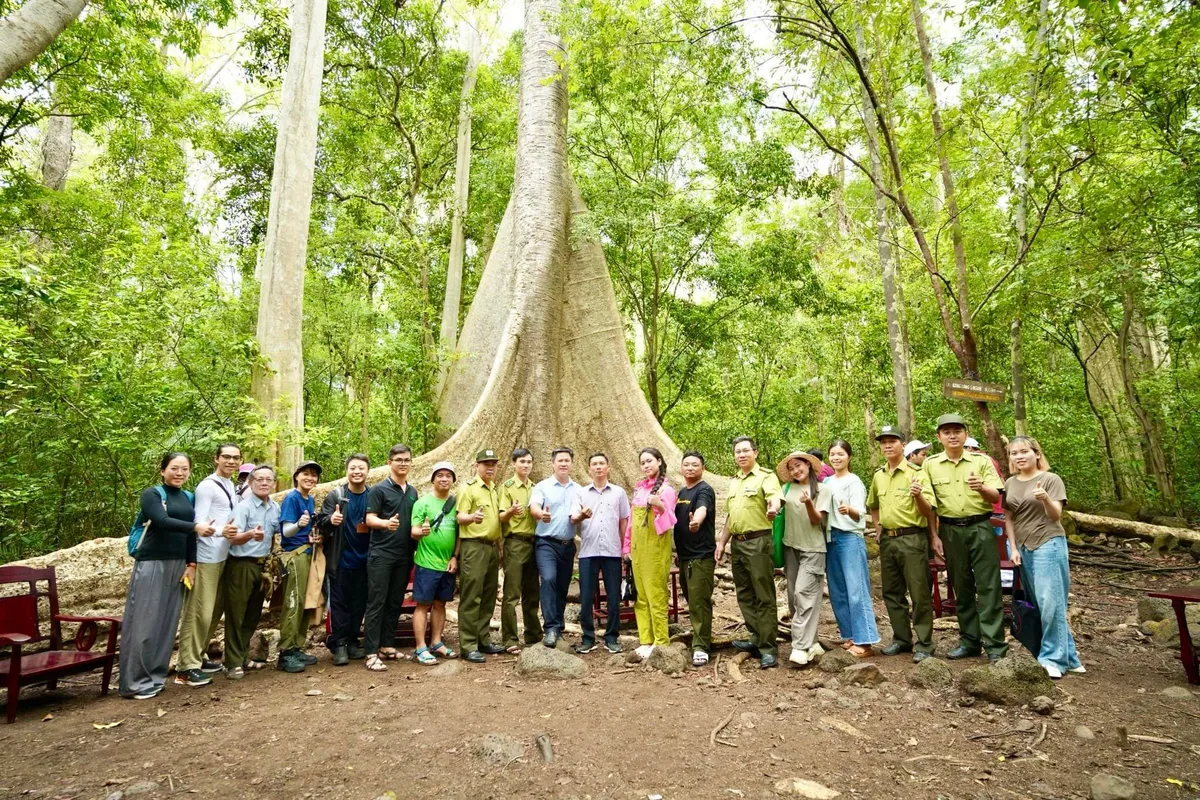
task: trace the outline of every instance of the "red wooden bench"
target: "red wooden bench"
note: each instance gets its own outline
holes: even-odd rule
[[[0,646],[11,650],[7,658],[0,657],[0,677],[7,689],[7,724],[15,721],[20,687],[44,682],[49,690],[55,690],[59,677],[103,668],[101,695],[107,694],[116,656],[120,620],[114,617],[65,615],[59,613],[55,568],[0,567],[0,592],[10,585],[25,584],[27,591],[0,597]],[[50,636],[43,636],[39,623],[39,599],[48,597],[50,617]],[[63,622],[80,624],[71,649],[63,649],[61,626]],[[91,650],[98,637],[100,621],[109,623],[107,647],[103,652]],[[46,641],[46,648],[35,652],[21,652],[24,645],[37,645]],[[45,591],[39,589],[39,582],[48,585]]]
[[[415,565],[411,572],[404,599],[400,609],[400,616],[398,620],[395,634],[396,638],[396,645],[402,647],[415,647],[416,642],[413,621],[413,615],[417,607],[415,602],[412,598],[413,580],[415,573]],[[327,606],[325,617],[325,630],[327,637],[332,633],[331,615]]]
[[[669,622],[677,623],[679,619],[680,608],[679,601],[679,587],[678,583],[679,569],[673,564],[670,571],[671,598],[668,610],[668,616]],[[606,613],[607,603],[607,587],[599,579],[593,605],[594,615],[599,617],[602,613]],[[619,618],[621,622],[627,622],[636,619],[634,604],[628,601],[622,600],[619,607]]]
[[[1200,661],[1189,630],[1185,610],[1186,603],[1200,603],[1200,587],[1181,587],[1173,590],[1149,592],[1148,597],[1170,600],[1176,617],[1180,635],[1180,656],[1189,684],[1200,684]]]
[[[934,556],[929,563],[934,618],[956,614],[956,601],[952,580],[948,579],[946,585],[946,597],[942,596],[939,581],[939,574],[944,571],[948,572],[948,567],[944,559]],[[999,554],[1001,570],[1013,570],[1013,588],[1004,590],[1004,613],[1007,617],[1012,615],[1011,599],[1012,591],[1021,586],[1020,569],[1008,557],[1006,536],[996,536],[996,546]],[[1003,519],[993,518],[993,526],[1002,527]]]

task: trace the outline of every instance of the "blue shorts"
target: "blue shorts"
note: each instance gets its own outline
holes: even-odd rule
[[[419,605],[430,605],[436,601],[446,602],[453,599],[455,590],[456,577],[454,573],[434,570],[422,567],[418,565],[415,569],[412,592],[413,601]]]

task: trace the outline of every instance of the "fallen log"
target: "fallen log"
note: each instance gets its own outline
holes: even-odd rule
[[[1177,528],[1084,513],[1072,510],[1067,511],[1080,529],[1121,537],[1146,539],[1152,541],[1161,536],[1170,535],[1181,541],[1200,542],[1200,530],[1188,528]]]

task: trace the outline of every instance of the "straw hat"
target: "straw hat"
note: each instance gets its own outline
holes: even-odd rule
[[[788,470],[788,466],[791,460],[798,458],[803,459],[808,462],[814,473],[819,471],[821,467],[821,462],[814,456],[801,450],[795,450],[778,463],[775,469],[777,475],[782,483],[789,483],[793,480]]]

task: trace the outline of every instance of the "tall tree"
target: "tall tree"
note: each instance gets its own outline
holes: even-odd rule
[[[82,12],[89,0],[28,0],[11,14],[0,19],[0,84],[7,80],[11,75],[38,57]]]
[[[290,14],[291,40],[277,133],[265,246],[258,273],[261,290],[256,335],[262,360],[254,372],[252,393],[264,413],[277,425],[270,455],[286,479],[303,457],[303,446],[296,443],[304,427],[303,302],[323,63],[327,0],[295,0]]]

